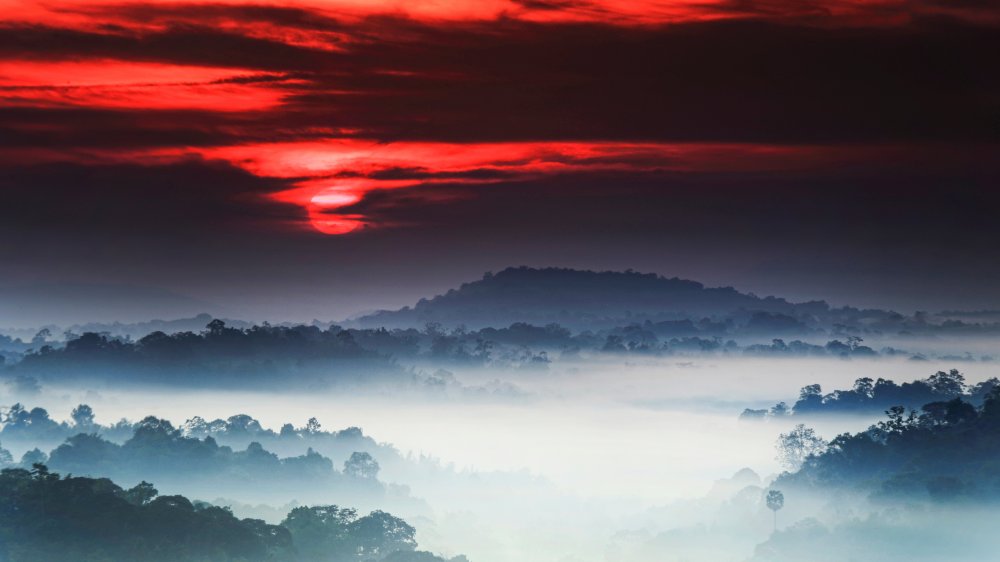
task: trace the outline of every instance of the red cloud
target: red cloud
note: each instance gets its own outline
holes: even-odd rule
[[[705,173],[794,173],[798,171],[828,169],[893,154],[897,149],[742,144],[581,142],[441,143],[419,142],[384,143],[354,139],[348,140],[256,144],[205,149],[199,152],[204,158],[224,160],[260,176],[298,180],[294,188],[273,194],[275,200],[299,205],[306,209],[314,229],[330,234],[344,234],[372,224],[363,216],[350,210],[370,192],[455,183],[471,186],[513,180],[525,180],[565,174],[621,172],[627,174],[648,172]]]
[[[988,34],[931,33],[930,47],[914,32],[927,29],[913,23],[940,14],[965,22],[996,23],[994,11],[971,2],[879,0],[794,1],[788,0],[396,0],[385,2],[334,0],[270,3],[125,1],[107,4],[76,0],[53,3],[0,0],[0,109],[7,111],[0,135],[9,138],[5,159],[13,161],[178,162],[194,154],[208,160],[222,160],[287,188],[269,194],[270,199],[304,208],[314,229],[333,235],[379,225],[357,209],[371,192],[457,184],[472,186],[591,172],[764,173],[821,170],[894,149],[872,148],[892,135],[912,135],[922,142],[945,130],[979,141],[983,134],[980,108],[989,109],[996,79],[961,56],[957,65],[942,54],[996,43]],[[845,148],[832,141],[859,139],[858,148]],[[880,87],[872,80],[895,78]]]
[[[966,2],[958,3],[941,0],[539,0],[311,0],[248,3],[244,0],[151,2],[139,0],[97,3],[86,0],[66,0],[51,5],[25,0],[3,0],[0,5],[11,21],[52,24],[70,27],[85,27],[108,22],[148,29],[170,25],[180,22],[206,24],[307,45],[331,45],[343,38],[331,21],[354,22],[376,16],[404,17],[424,21],[488,21],[502,18],[542,22],[594,22],[624,25],[643,25],[727,19],[762,19],[826,25],[898,25],[919,16],[942,15],[980,21],[997,21],[997,16],[987,3]]]
[[[194,109],[226,112],[264,110],[280,105],[283,95],[277,73],[255,73],[237,69],[107,60],[81,61],[0,61],[0,102],[12,105],[35,106],[76,106],[92,108],[131,108],[152,110],[173,109]]]

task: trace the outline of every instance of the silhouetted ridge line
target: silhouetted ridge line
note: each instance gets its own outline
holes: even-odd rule
[[[776,296],[763,298],[728,287],[709,288],[699,282],[649,273],[605,271],[601,272],[558,268],[532,268],[523,266],[507,268],[495,274],[487,273],[479,280],[463,284],[458,288],[397,311],[382,311],[360,318],[357,323],[363,326],[421,326],[431,321],[449,325],[464,324],[471,327],[507,325],[515,322],[558,323],[572,327],[602,327],[627,321],[646,320],[697,319],[726,315],[739,310],[752,310],[776,313],[821,313],[830,309],[824,301],[794,304]]]

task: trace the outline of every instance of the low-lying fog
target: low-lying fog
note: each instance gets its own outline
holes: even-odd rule
[[[392,444],[402,452],[433,457],[457,470],[453,480],[398,468],[384,470],[379,479],[409,486],[411,495],[425,501],[430,510],[412,519],[423,547],[446,553],[465,553],[472,562],[583,561],[616,559],[616,542],[629,533],[653,534],[696,523],[711,510],[702,502],[717,480],[729,478],[746,466],[765,479],[781,470],[775,459],[774,439],[800,419],[741,422],[737,418],[744,408],[767,408],[779,401],[794,402],[801,386],[819,382],[825,391],[850,387],[859,376],[910,381],[956,365],[894,360],[863,361],[768,359],[633,360],[603,359],[552,362],[547,370],[512,371],[451,369],[457,383],[440,392],[432,390],[346,394],[335,390],[304,393],[185,391],[160,387],[141,390],[47,388],[29,404],[43,406],[58,420],[81,402],[92,405],[101,424],[153,415],[179,423],[196,415],[210,420],[245,412],[275,430],[288,421],[299,427],[314,415],[327,430],[358,426],[378,441]],[[805,422],[826,438],[867,427],[874,419],[842,416]],[[960,366],[971,384],[996,374],[994,365],[970,363]],[[732,559],[743,560],[752,555],[752,547],[744,552],[732,551]],[[760,522],[747,522],[748,532],[759,533]],[[306,494],[289,499],[309,504],[312,499]],[[766,519],[760,540],[765,540],[770,519]]]

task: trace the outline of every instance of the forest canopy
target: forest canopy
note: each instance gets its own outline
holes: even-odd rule
[[[416,551],[415,528],[400,519],[380,510],[360,517],[355,510],[332,505],[294,508],[278,526],[257,519],[238,519],[227,509],[177,496],[161,496],[152,484],[145,482],[126,490],[106,478],[62,477],[37,463],[30,469],[4,469],[0,474],[0,559],[16,562],[49,562],[56,560],[120,562],[206,562],[377,562],[393,556],[392,561],[446,562],[442,558]]]

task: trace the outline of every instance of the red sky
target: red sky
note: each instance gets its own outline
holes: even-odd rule
[[[588,69],[585,54],[607,40],[626,57],[642,56],[644,41],[654,50],[662,37],[726,33],[696,27],[707,22],[765,22],[793,32],[803,29],[834,36],[881,29],[890,36],[935,16],[982,23],[995,19],[995,13],[970,3],[886,1],[793,2],[785,1],[695,1],[459,0],[380,2],[341,0],[274,3],[220,2],[40,2],[0,1],[7,36],[0,61],[0,103],[7,107],[81,115],[87,111],[116,112],[135,133],[148,133],[146,142],[103,147],[67,138],[100,133],[101,124],[38,123],[28,119],[10,125],[15,134],[57,137],[66,144],[26,143],[10,153],[18,161],[122,162],[198,158],[223,160],[261,176],[289,179],[289,188],[262,196],[302,206],[307,222],[320,233],[337,234],[383,226],[349,209],[374,189],[417,189],[428,184],[463,181],[471,189],[503,179],[537,177],[591,169],[610,171],[688,170],[733,171],[798,169],[806,163],[865,157],[874,142],[913,143],[913,139],[864,138],[863,146],[834,147],[839,138],[768,138],[769,134],[744,134],[740,128],[760,129],[752,114],[712,136],[678,117],[658,118],[660,111],[684,113],[676,108],[651,108],[651,121],[663,120],[659,132],[628,125],[641,113],[617,104],[656,105],[656,89],[666,89],[663,104],[693,101],[690,94],[672,100],[669,91],[690,89],[692,80],[708,81],[707,104],[725,84],[701,75],[696,62],[667,61],[663,72],[677,74],[664,80],[600,74],[605,60]],[[546,48],[548,33],[566,35],[564,56],[535,67],[516,68],[532,48]],[[421,170],[417,177],[383,177],[387,170]],[[550,103],[553,120],[532,125]],[[693,56],[678,47],[663,55],[672,58]],[[662,71],[653,65],[641,70],[653,74]],[[781,99],[762,102],[780,107]],[[573,90],[585,90],[578,101]]]
[[[873,284],[885,283],[884,295],[910,304],[955,283],[956,270],[982,286],[951,291],[984,303],[1000,267],[981,260],[1000,233],[990,210],[999,172],[1000,77],[991,54],[1000,52],[1000,10],[987,0],[790,1],[786,0],[608,1],[602,0],[198,1],[0,1],[0,234],[29,242],[0,251],[0,273],[14,280],[118,280],[167,286],[207,298],[230,297],[233,283],[257,283],[245,295],[273,295],[291,276],[329,284],[338,275],[408,279],[414,296],[487,269],[522,264],[645,269],[779,293],[808,285],[808,298],[837,295],[856,303]],[[937,280],[913,280],[930,260]],[[337,286],[359,291],[358,279],[344,277]]]

